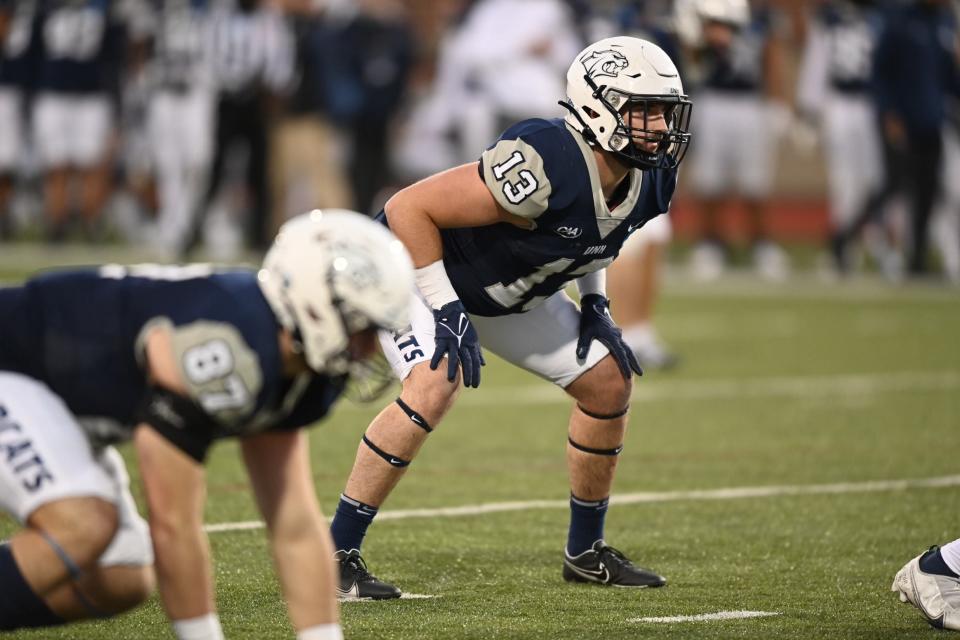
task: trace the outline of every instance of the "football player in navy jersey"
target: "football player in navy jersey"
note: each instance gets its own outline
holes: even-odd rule
[[[25,143],[23,134],[24,122],[22,115],[24,96],[30,86],[30,45],[35,3],[27,1],[0,0],[0,243],[12,236],[13,228],[8,207],[12,197],[15,178],[24,154]]]
[[[697,197],[702,236],[691,257],[693,275],[702,280],[712,280],[722,275],[729,251],[721,232],[721,213],[737,197],[741,197],[746,209],[754,263],[759,276],[779,282],[789,275],[789,261],[785,252],[770,239],[767,203],[773,183],[778,139],[791,120],[783,83],[782,13],[767,0],[693,0],[701,37],[694,43],[701,81],[697,92],[699,129],[692,153],[692,185]]]
[[[332,526],[341,572],[341,597],[394,598],[401,594],[397,588],[370,575],[360,554],[360,544],[375,514],[426,439],[454,403],[461,385],[478,387],[483,359],[480,342],[508,361],[560,386],[574,399],[566,452],[571,488],[571,519],[563,566],[564,579],[628,587],[662,586],[666,581],[656,573],[637,567],[604,541],[603,527],[613,476],[625,432],[633,374],[641,370],[610,317],[604,290],[604,268],[614,260],[627,237],[653,218],[667,212],[676,183],[677,169],[689,142],[688,127],[691,109],[674,62],[657,46],[644,40],[620,36],[597,41],[578,54],[567,73],[566,119],[528,119],[511,126],[474,162],[438,174],[402,190],[387,203],[384,220],[409,249],[417,268],[410,327],[393,335],[381,333],[381,345],[404,386],[399,398],[376,417],[364,435]],[[565,285],[576,280],[582,296],[579,307],[564,292]]]
[[[139,604],[150,593],[154,565],[162,602],[179,639],[216,639],[224,637],[215,610],[210,551],[202,526],[205,489],[203,461],[213,440],[237,436],[256,499],[270,532],[271,548],[292,623],[301,640],[342,639],[337,617],[333,552],[314,492],[304,428],[327,414],[360,361],[375,351],[377,329],[400,330],[408,323],[409,292],[414,283],[412,264],[401,243],[380,225],[357,213],[317,210],[291,221],[281,229],[259,272],[244,270],[214,271],[204,264],[185,267],[109,267],[44,274],[19,287],[0,289],[0,507],[25,525],[0,549],[0,630],[54,625],[81,618],[108,616]],[[123,462],[111,443],[132,439],[150,512],[148,529],[131,498]]]
[[[882,10],[871,0],[831,0],[821,4],[815,12],[808,34],[798,81],[797,101],[801,114],[821,125],[829,183],[830,213],[833,232],[831,248],[837,272],[843,276],[850,271],[849,243],[859,232],[865,221],[858,220],[864,210],[871,218],[875,211],[883,208],[879,198],[870,203],[872,195],[881,189],[884,173],[884,154],[877,126],[878,117],[871,92],[873,73],[872,60],[882,24]],[[894,257],[899,255],[892,246],[877,254],[888,277],[896,277],[899,268]],[[895,163],[891,163],[891,170],[896,171]]]
[[[32,131],[38,159],[44,173],[44,193],[48,222],[48,239],[55,242],[64,240],[68,231],[68,219],[72,212],[71,185],[75,181],[80,183],[79,208],[83,218],[85,232],[94,240],[100,237],[99,219],[110,188],[108,160],[114,113],[113,100],[119,80],[127,27],[121,0],[35,0],[37,17],[32,44],[38,61],[35,73],[36,94],[31,106]]]

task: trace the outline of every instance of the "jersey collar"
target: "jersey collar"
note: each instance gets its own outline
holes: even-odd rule
[[[643,171],[637,168],[631,168],[627,178],[630,182],[630,188],[625,198],[612,210],[607,206],[599,176],[599,171],[593,150],[585,140],[581,134],[565,122],[565,125],[577,143],[583,157],[589,175],[597,225],[601,240],[605,238],[625,220],[635,207],[639,199],[643,177]]]

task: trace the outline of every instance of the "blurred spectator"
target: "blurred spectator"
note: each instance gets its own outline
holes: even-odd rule
[[[797,96],[798,107],[805,120],[819,124],[828,174],[830,213],[832,230],[831,249],[837,273],[846,274],[850,268],[849,243],[867,218],[854,225],[864,210],[871,215],[884,204],[878,199],[871,199],[881,185],[884,173],[882,151],[876,124],[877,119],[870,88],[873,71],[872,60],[881,24],[881,14],[873,0],[831,0],[821,4],[809,29],[800,74]],[[898,269],[895,258],[899,255],[893,247],[878,248],[875,252],[881,266],[893,277]]]
[[[381,189],[391,181],[389,170],[391,125],[403,99],[414,55],[414,43],[404,4],[398,0],[358,0],[352,10],[329,16],[326,30],[315,38],[315,54],[323,67],[325,104],[332,119],[350,130],[351,151],[348,163],[348,172],[357,210],[370,214]]]
[[[246,222],[246,240],[249,247],[258,250],[266,248],[268,241],[267,221],[270,210],[270,199],[267,170],[270,163],[268,137],[276,96],[289,89],[293,81],[294,61],[294,41],[283,16],[271,6],[258,0],[224,0],[213,9],[210,41],[212,70],[219,92],[217,99],[215,143],[213,161],[207,186],[193,219],[193,227],[180,253],[185,253],[198,244],[207,213],[219,192],[224,180],[228,161],[238,142],[247,151],[244,183],[249,200]]]
[[[334,127],[329,118],[324,90],[322,47],[316,42],[326,34],[325,22],[330,19],[329,12],[337,10],[330,1],[298,0],[287,3],[288,19],[294,37],[297,85],[287,101],[285,110],[274,126],[271,142],[271,189],[273,204],[271,227],[274,232],[289,217],[314,208],[338,208],[355,209],[350,187],[347,182],[345,160],[349,136]]]
[[[908,268],[911,275],[924,275],[928,270],[928,230],[931,211],[939,193],[943,154],[943,129],[946,121],[948,92],[960,93],[956,53],[956,24],[948,0],[913,0],[905,4],[893,7],[887,14],[874,57],[876,98],[883,135],[887,144],[903,154],[902,168],[911,204],[911,245],[908,255]]]
[[[34,13],[34,3],[12,0],[0,0],[0,242],[12,238],[13,230],[10,208],[13,189],[25,146],[22,132],[25,122],[23,118],[24,96],[29,84],[30,74],[28,54]]]
[[[34,142],[44,173],[44,187],[49,240],[56,242],[65,239],[73,205],[70,192],[73,177],[79,180],[80,191],[79,205],[85,235],[97,240],[103,231],[99,220],[110,188],[109,162],[113,144],[113,126],[124,47],[124,24],[121,3],[107,0],[36,0],[38,12],[32,43],[40,57],[36,77],[37,94],[32,109]]]
[[[786,254],[769,239],[767,208],[777,156],[777,142],[790,116],[785,102],[783,57],[780,31],[784,26],[776,9],[759,0],[754,1],[748,11],[745,3],[732,0],[694,0],[695,15],[701,26],[694,53],[701,83],[695,99],[697,105],[694,125],[692,177],[701,215],[702,241],[693,254],[693,274],[702,279],[713,279],[721,273],[729,251],[720,230],[720,214],[739,195],[747,208],[754,262],[759,274],[767,279],[780,280],[788,276],[789,266]]]

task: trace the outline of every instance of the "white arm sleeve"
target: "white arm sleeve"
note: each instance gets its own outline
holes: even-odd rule
[[[458,299],[459,297],[453,288],[445,269],[442,259],[423,267],[415,270],[415,282],[421,294],[428,303],[432,309],[439,309],[448,303]]]
[[[577,287],[582,297],[586,295],[594,293],[606,297],[606,269],[601,269],[582,276],[576,280]]]

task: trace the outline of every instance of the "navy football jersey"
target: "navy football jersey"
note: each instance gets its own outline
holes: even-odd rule
[[[825,32],[827,43],[827,68],[830,85],[836,90],[849,93],[865,93],[869,88],[872,70],[872,59],[880,27],[880,17],[876,10],[854,4],[848,1],[827,2],[818,13],[818,22]]]
[[[706,47],[702,52],[702,84],[704,88],[717,91],[745,93],[755,92],[762,88],[764,79],[764,52],[774,26],[771,10],[758,9],[751,12],[751,21],[737,32],[728,48]]]
[[[35,0],[0,0],[0,14],[4,14],[8,23],[7,29],[0,48],[0,85],[28,88],[31,78],[31,66],[35,10]]]
[[[118,7],[119,0],[37,0],[39,23],[39,51],[40,55],[38,83],[41,90],[69,93],[92,93],[109,91],[116,82],[117,66],[123,55],[124,27]]]
[[[497,316],[528,310],[565,287],[569,281],[608,266],[618,254],[626,238],[651,219],[667,211],[676,182],[676,170],[631,170],[621,186],[620,201],[611,211],[603,197],[594,152],[581,135],[560,120],[529,119],[511,126],[480,158],[480,174],[496,200],[508,212],[529,221],[529,229],[505,223],[487,226],[441,230],[445,267],[455,289],[469,312],[483,316]]]
[[[137,267],[106,266],[99,269],[62,271],[41,275],[22,286],[0,290],[0,370],[17,371],[43,382],[62,399],[95,441],[110,442],[127,439],[137,421],[137,408],[148,393],[143,349],[147,332],[156,326],[169,328],[174,355],[190,397],[215,426],[212,439],[309,425],[326,415],[342,390],[343,381],[307,373],[291,380],[282,376],[277,322],[256,281],[256,273],[245,270],[211,272],[207,266],[173,267],[145,265]]]

